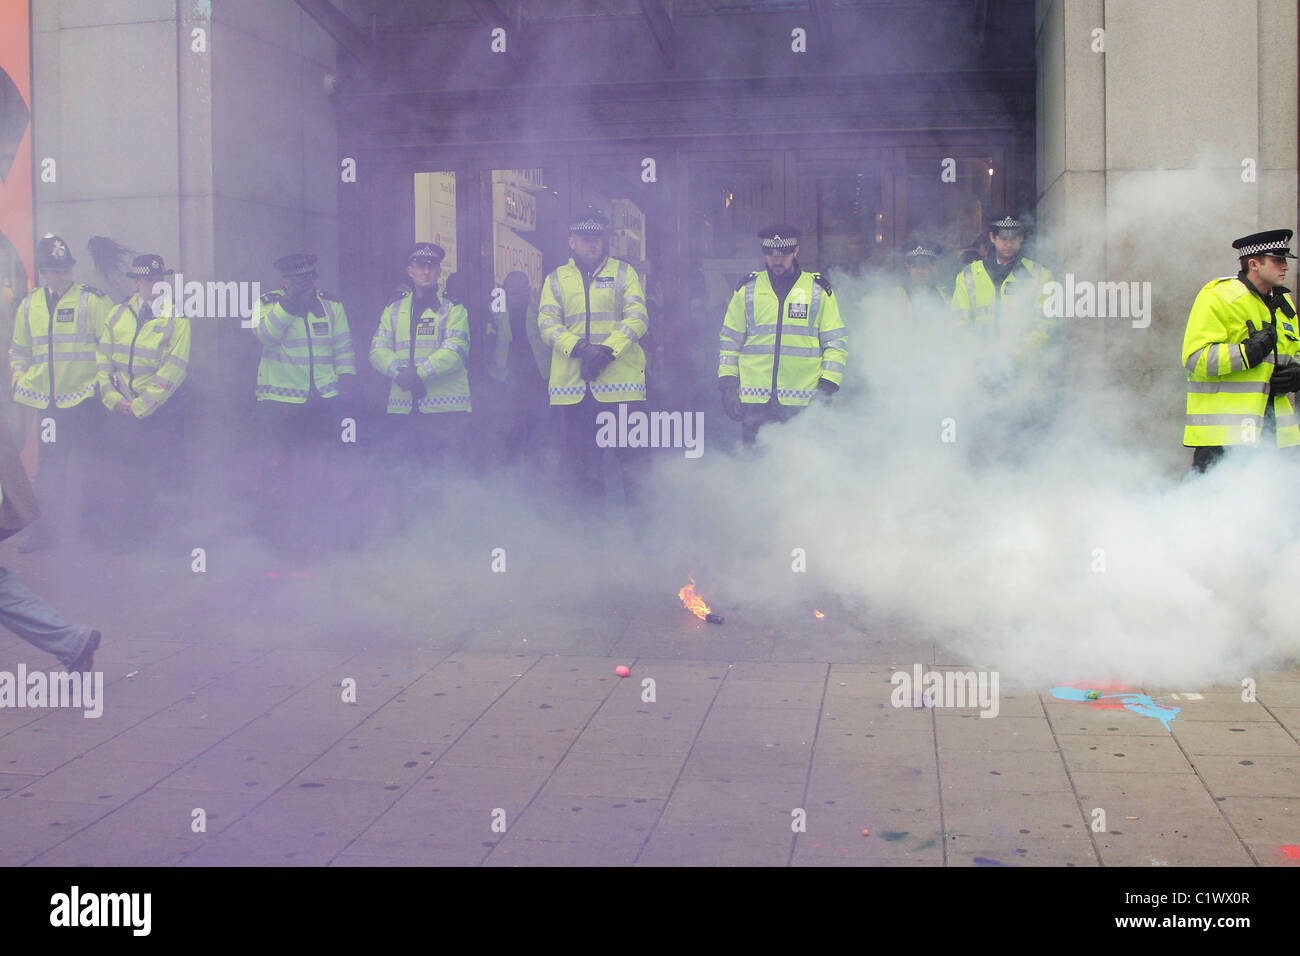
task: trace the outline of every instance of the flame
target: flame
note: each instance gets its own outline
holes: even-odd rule
[[[710,611],[709,607],[694,590],[695,581],[691,576],[690,583],[679,590],[679,597],[687,609],[703,620]]]
[[[816,609],[815,608],[813,612],[816,618],[821,619],[825,617],[823,613]]]

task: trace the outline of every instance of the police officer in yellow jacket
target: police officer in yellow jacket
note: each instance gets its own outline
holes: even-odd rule
[[[951,299],[951,307],[957,313],[960,324],[986,344],[1005,350],[1011,358],[1023,362],[1050,342],[1056,322],[1043,314],[1052,275],[1043,265],[1019,255],[1025,235],[1025,223],[1009,214],[991,222],[989,231],[990,251],[989,256],[969,263],[957,276]]]
[[[75,261],[65,241],[49,233],[36,243],[36,264],[43,285],[26,294],[18,308],[9,352],[14,401],[40,411],[37,424],[41,440],[36,488],[44,514],[18,549],[23,552],[37,551],[56,542],[60,507],[71,492],[70,477],[75,467],[80,471],[82,491],[81,526],[87,531],[96,517],[97,489],[95,471],[102,438],[95,395],[97,379],[96,351],[112,303],[99,289],[71,281]],[[45,419],[53,419],[53,429],[45,425]]]
[[[763,423],[788,421],[820,394],[827,403],[842,383],[846,368],[848,335],[829,281],[819,273],[801,271],[797,258],[801,233],[795,226],[779,225],[758,232],[767,269],[750,274],[736,287],[720,330],[718,378],[724,410],[730,419],[742,422],[742,440],[751,445]]]
[[[646,400],[645,355],[638,341],[646,334],[648,323],[641,283],[635,269],[627,262],[608,256],[610,221],[596,209],[586,209],[569,222],[570,261],[549,274],[544,280],[538,312],[538,326],[543,343],[551,350],[549,404],[561,408],[564,457],[572,479],[586,495],[596,499],[605,497],[598,451],[596,418],[602,404],[642,402]],[[629,497],[635,497],[634,450],[620,447],[616,451]]]
[[[256,395],[263,422],[268,455],[259,523],[277,547],[299,550],[310,549],[333,534],[340,500],[339,450],[343,447],[343,419],[350,413],[356,367],[348,322],[341,300],[316,288],[316,256],[297,252],[278,259],[274,265],[284,279],[284,288],[262,295],[254,330],[264,349],[258,369]]]
[[[922,243],[918,243],[904,254],[905,280],[898,287],[898,296],[903,314],[899,317],[907,321],[921,314],[933,314],[942,310],[946,313],[951,298],[949,288],[936,279],[938,256],[935,247]]]
[[[438,294],[438,282],[445,251],[433,242],[415,243],[406,260],[413,291],[400,294],[384,308],[369,351],[371,366],[390,380],[386,420],[390,449],[418,455],[428,463],[443,463],[450,452],[459,450],[461,434],[472,405],[467,370],[470,343],[467,309]]]
[[[178,392],[188,373],[191,337],[190,322],[166,294],[154,296],[154,284],[174,274],[156,253],[136,256],[125,274],[134,282],[136,293],[111,311],[97,350],[100,397],[111,414],[106,431],[110,466],[119,487],[130,491],[114,500],[112,530],[114,550],[123,550],[142,541],[153,527],[155,496],[169,481],[176,483],[185,464],[182,423],[182,400]]]
[[[1194,448],[1193,467],[1202,473],[1223,455],[1225,446],[1258,444],[1263,440],[1282,448],[1300,445],[1300,422],[1297,418],[1297,391],[1300,387],[1300,328],[1297,324],[1295,303],[1284,284],[1289,258],[1297,258],[1289,251],[1292,230],[1278,229],[1249,235],[1231,243],[1239,258],[1240,272],[1235,276],[1212,280],[1199,291],[1189,315],[1182,348],[1182,361],[1188,373],[1184,446]]]

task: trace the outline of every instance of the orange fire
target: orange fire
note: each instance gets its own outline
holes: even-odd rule
[[[690,583],[679,590],[679,596],[685,607],[702,620],[710,613],[710,608],[694,590],[695,581],[691,576]]]
[[[816,618],[821,619],[825,617],[823,613],[816,609],[814,609],[814,614]]]

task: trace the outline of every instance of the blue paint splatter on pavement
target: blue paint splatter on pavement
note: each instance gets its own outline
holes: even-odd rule
[[[1087,697],[1089,692],[1070,687],[1053,687],[1051,693],[1058,699],[1080,702],[1094,702],[1100,700],[1108,700],[1122,702],[1123,708],[1141,716],[1151,717],[1161,721],[1167,731],[1172,732],[1170,725],[1182,708],[1158,703],[1148,695],[1132,692],[1102,696],[1098,698]]]
[[[1009,864],[980,856],[973,857],[973,861],[976,865],[983,866],[988,866],[1003,867],[1011,865]]]

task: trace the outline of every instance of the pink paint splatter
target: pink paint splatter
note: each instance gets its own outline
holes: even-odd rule
[[[1289,859],[1300,860],[1300,845],[1284,845],[1280,847],[1280,849],[1283,855]]]

